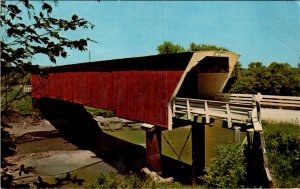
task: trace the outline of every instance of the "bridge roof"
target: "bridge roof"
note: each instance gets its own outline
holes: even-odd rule
[[[74,72],[89,71],[122,71],[145,70],[153,70],[157,71],[162,70],[185,70],[194,52],[183,52],[183,53],[156,55],[128,58],[108,60],[88,62],[83,63],[66,65],[46,68],[42,69],[47,72],[66,72],[70,71]]]

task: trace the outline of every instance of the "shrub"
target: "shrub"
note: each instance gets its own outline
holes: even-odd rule
[[[244,147],[239,144],[223,144],[216,146],[219,157],[211,160],[209,167],[205,168],[205,174],[201,178],[209,187],[224,188],[235,188],[244,187],[246,182],[246,172],[247,174],[246,165],[246,158],[244,154]]]
[[[267,123],[264,124],[265,130],[265,136],[267,148],[267,153],[272,174],[275,180],[276,187],[300,187],[300,127],[295,125],[285,123],[275,124]]]

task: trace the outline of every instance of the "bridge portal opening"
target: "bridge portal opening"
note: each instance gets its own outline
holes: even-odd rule
[[[214,100],[216,95],[220,92],[222,92],[225,86],[230,75],[229,58],[227,57],[216,57],[208,56],[203,59],[194,67],[188,72],[178,92],[177,96],[185,98],[192,98],[209,99]]]

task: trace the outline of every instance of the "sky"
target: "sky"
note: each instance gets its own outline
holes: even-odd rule
[[[210,44],[225,47],[242,56],[238,59],[245,69],[249,63],[258,61],[268,65],[273,62],[286,62],[296,68],[300,60],[300,1],[195,1],[76,1],[62,1],[54,8],[53,12],[55,17],[69,18],[74,14],[84,18],[95,25],[94,30],[80,30],[73,32],[64,34],[65,36],[74,39],[90,37],[98,43],[89,43],[88,47],[91,55],[91,61],[95,61],[122,58],[153,55],[157,54],[157,46],[165,41],[171,41],[172,43],[181,45],[187,49],[192,42],[199,44]],[[89,51],[82,52],[73,50],[69,50],[69,56],[65,59],[61,58],[57,59],[57,65],[71,64],[85,62],[89,62]],[[32,60],[34,64],[45,65],[54,65],[45,57],[38,56]]]

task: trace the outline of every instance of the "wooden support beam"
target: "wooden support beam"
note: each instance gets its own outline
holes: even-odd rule
[[[209,116],[210,111],[209,113],[208,102],[207,101],[203,102],[205,103],[205,115],[206,123],[209,124],[210,120],[210,114]]]
[[[240,131],[241,127],[239,127],[235,126],[234,129],[235,143],[239,143],[240,141]]]
[[[226,106],[227,120],[228,129],[229,128],[233,127],[232,126],[232,118],[229,104],[227,102]]]
[[[175,117],[176,106],[175,102],[176,104],[175,98],[173,98],[172,101],[172,116]]]
[[[149,168],[150,169],[155,171],[156,172],[161,172],[161,131],[156,127],[152,130],[146,131],[146,147],[147,161],[147,165]]]
[[[186,99],[187,115],[187,119],[190,120],[191,120],[191,116],[190,107],[189,99]]]

